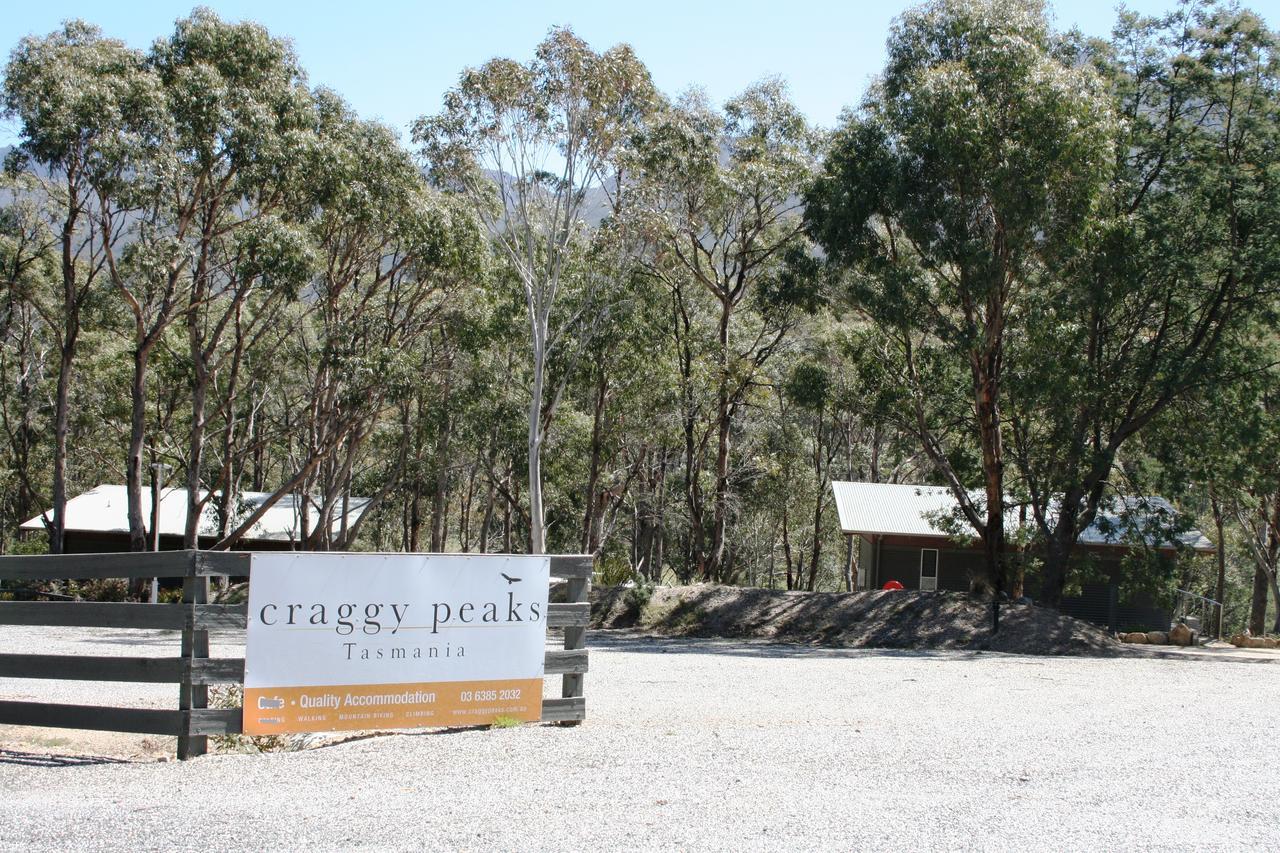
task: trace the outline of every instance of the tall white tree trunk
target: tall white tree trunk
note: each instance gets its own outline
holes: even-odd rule
[[[535,327],[533,352],[534,360],[534,374],[528,420],[528,451],[530,518],[530,553],[541,554],[545,552],[545,534],[540,460],[542,440],[541,415],[545,373],[546,352],[540,331]]]

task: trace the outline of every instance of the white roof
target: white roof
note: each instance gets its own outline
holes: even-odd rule
[[[836,481],[832,483],[842,530],[846,533],[883,535],[932,536],[945,537],[951,535],[936,524],[934,519],[954,511],[957,505],[951,491],[945,487]]]
[[[66,527],[67,531],[106,533],[128,533],[126,486],[119,485],[100,485],[66,502]],[[300,500],[297,495],[286,495],[264,513],[243,539],[247,541],[295,541],[301,537]],[[162,535],[183,536],[187,511],[187,490],[182,488],[162,489],[160,504],[159,528]],[[244,492],[239,495],[235,515],[243,520],[269,497],[271,493],[257,492]],[[212,501],[204,504],[199,529],[200,536],[215,536],[218,528]],[[367,506],[369,498],[352,497],[349,504],[348,523],[355,523]],[[142,511],[147,527],[151,522],[151,489],[144,488],[142,494]],[[20,525],[23,530],[45,530],[42,516],[37,516]],[[340,511],[332,529],[336,534],[342,524]],[[313,523],[319,506],[312,500]]]
[[[847,534],[912,536],[949,538],[955,534],[947,528],[947,519],[958,519],[964,529],[969,530],[967,522],[958,512],[958,504],[948,487],[837,481],[832,484],[842,531]],[[1198,530],[1191,529],[1177,535],[1177,543],[1166,532],[1178,514],[1167,500],[1158,496],[1127,496],[1113,499],[1101,506],[1093,523],[1079,537],[1079,543],[1091,545],[1127,545],[1144,538],[1152,547],[1173,547],[1176,543],[1199,551],[1214,551],[1214,544]],[[1015,530],[1019,524],[1016,511],[1008,511],[1006,527]]]

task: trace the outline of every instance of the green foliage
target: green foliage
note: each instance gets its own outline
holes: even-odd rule
[[[72,582],[68,587],[68,593],[78,599],[99,602],[122,602],[128,599],[129,592],[127,583],[119,579],[101,579]]]
[[[656,589],[656,583],[642,577],[633,577],[631,584],[624,595],[624,602],[628,610],[640,614],[649,603]]]
[[[211,738],[217,751],[222,752],[242,752],[263,753],[289,751],[295,748],[290,737],[282,735],[251,735],[229,734],[231,735],[216,735]],[[209,688],[209,707],[228,710],[240,710],[243,706],[243,686],[236,684],[231,685],[214,685]]]
[[[913,433],[954,492],[965,518],[996,555],[1004,548],[1004,396],[1012,347],[1025,332],[1026,305],[1038,299],[1036,287],[1096,229],[1118,125],[1101,77],[1085,65],[1068,63],[1054,54],[1042,5],[1032,2],[980,2],[938,0],[905,13],[890,34],[885,72],[837,133],[823,173],[807,191],[806,223],[836,272],[843,274],[849,302],[874,325],[868,350],[884,360],[885,386],[903,389],[879,407]],[[996,558],[974,585],[1001,585],[1004,570]],[[979,450],[979,470],[967,464],[967,447]]]
[[[298,548],[593,552],[603,581],[632,582],[628,604],[643,608],[658,581],[703,579],[811,589],[840,589],[845,555],[831,498],[831,479],[949,483],[969,504],[950,524],[970,538],[991,523],[991,493],[1027,508],[1027,565],[1072,589],[1095,571],[1069,545],[1115,492],[1161,492],[1225,530],[1224,595],[1241,624],[1252,614],[1252,576],[1273,584],[1277,555],[1275,337],[1280,218],[1276,38],[1257,16],[1236,8],[1192,3],[1156,20],[1124,12],[1110,42],[1053,32],[1039,2],[939,0],[911,9],[893,25],[884,71],[831,135],[809,125],[779,79],[762,80],[721,104],[694,90],[668,102],[629,46],[597,50],[567,29],[552,30],[525,61],[498,58],[463,71],[445,100],[415,124],[410,152],[392,129],[360,118],[335,92],[311,88],[287,39],[198,9],[146,50],[134,50],[80,21],[16,44],[0,98],[21,136],[0,189],[0,547],[7,553],[44,545],[15,538],[15,526],[51,505],[60,410],[65,417],[68,493],[124,479],[141,495],[153,461],[170,465],[167,483],[208,489],[215,534],[233,538],[262,506],[239,493],[310,499]],[[1160,596],[1175,585],[1216,592],[1216,563],[1133,561],[1124,584]],[[352,495],[372,498],[363,520],[343,530],[342,506]]]

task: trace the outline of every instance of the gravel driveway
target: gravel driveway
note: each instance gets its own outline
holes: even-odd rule
[[[964,652],[918,653],[835,650],[716,641],[662,641],[596,636],[587,686],[589,721],[576,729],[543,726],[375,737],[295,753],[208,756],[188,763],[91,761],[46,755],[51,749],[21,746],[8,728],[0,763],[0,848],[383,849],[913,849],[1280,849],[1280,803],[1273,787],[1280,754],[1274,734],[1275,709],[1280,707],[1280,666],[1274,663],[1144,659],[1035,658]],[[0,680],[0,695],[101,702],[101,686]],[[139,653],[136,646],[88,645],[74,636],[40,645],[53,653],[75,645],[90,653]],[[171,707],[173,688],[122,686],[141,702]],[[31,629],[2,629],[0,648],[30,642]]]

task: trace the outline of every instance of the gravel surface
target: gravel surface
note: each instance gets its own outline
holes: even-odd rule
[[[546,726],[371,737],[300,752],[259,755],[215,755],[188,762],[86,760],[15,742],[9,728],[0,758],[0,848],[7,849],[637,849],[728,850],[761,849],[1280,849],[1280,803],[1269,785],[1280,757],[1271,722],[1280,703],[1280,665],[1249,660],[1046,658],[967,652],[840,650],[713,640],[661,640],[595,635],[587,687],[589,721],[576,729]],[[0,696],[104,702],[103,686],[0,680]],[[42,650],[137,654],[139,646],[89,642],[74,633],[38,642]],[[171,706],[172,689],[121,685],[111,701]],[[11,652],[33,643],[31,629],[2,629],[0,647]],[[172,653],[166,637],[153,636],[156,654]]]

